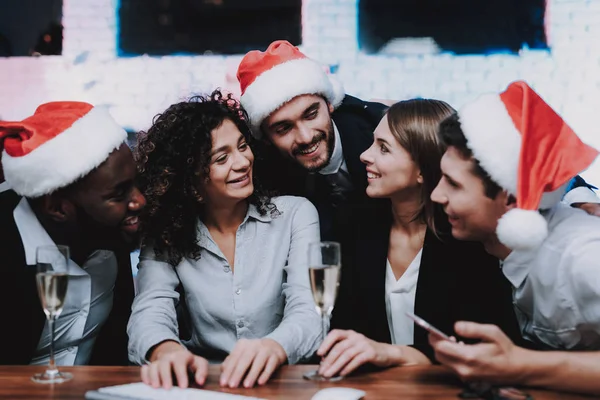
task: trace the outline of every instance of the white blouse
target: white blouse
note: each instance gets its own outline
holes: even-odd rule
[[[392,343],[400,345],[409,345],[413,344],[414,338],[414,323],[405,314],[407,311],[414,312],[415,299],[416,289],[422,255],[422,248],[411,263],[402,276],[397,281],[389,261],[387,259],[386,272],[385,297],[386,301],[386,309],[387,317]]]

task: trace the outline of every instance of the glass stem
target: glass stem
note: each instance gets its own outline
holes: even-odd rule
[[[324,312],[323,311],[321,320],[322,322],[322,342],[326,339],[327,335],[328,323],[328,315]]]
[[[48,319],[48,323],[50,332],[50,355],[49,364],[47,372],[50,375],[55,375],[58,371],[56,367],[55,361],[54,350],[54,335],[55,337],[54,326],[55,318],[53,315]]]

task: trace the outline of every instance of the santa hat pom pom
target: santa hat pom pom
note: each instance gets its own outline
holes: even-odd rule
[[[523,250],[536,248],[542,243],[547,236],[548,232],[547,222],[538,211],[528,210],[515,208],[509,211],[500,218],[496,231],[499,241],[512,250]]]
[[[328,78],[331,83],[333,91],[333,97],[331,101],[334,108],[337,108],[342,102],[345,96],[345,90],[342,83],[337,76],[330,74],[329,73]]]

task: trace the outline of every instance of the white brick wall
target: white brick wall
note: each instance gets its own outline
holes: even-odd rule
[[[400,99],[418,96],[443,99],[456,108],[485,91],[501,91],[511,80],[524,79],[530,82],[540,94],[564,116],[586,142],[600,148],[599,122],[597,116],[600,110],[600,0],[550,0],[547,20],[550,37],[551,51],[522,51],[519,55],[453,56],[447,54],[399,57],[365,55],[358,50],[357,35],[357,0],[303,0],[303,49],[308,55],[325,63],[339,66],[338,73],[348,93],[364,98],[383,98]],[[73,99],[109,105],[112,113],[123,126],[132,129],[146,129],[153,116],[174,102],[194,92],[206,92],[217,86],[238,92],[235,71],[242,56],[117,57],[116,28],[116,0],[64,0],[64,30],[63,56],[38,58],[20,57],[0,59],[0,117],[7,119],[20,119],[30,114],[39,103],[52,100]],[[600,183],[600,162],[583,175],[594,183]]]

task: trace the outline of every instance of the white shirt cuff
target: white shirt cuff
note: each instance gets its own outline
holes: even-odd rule
[[[585,187],[578,187],[570,191],[565,194],[562,201],[567,204],[571,205],[575,203],[600,203],[600,199],[592,189]]]

